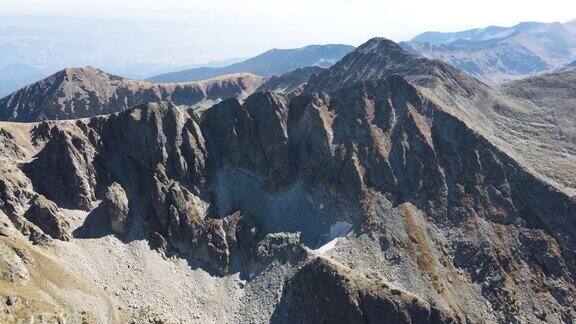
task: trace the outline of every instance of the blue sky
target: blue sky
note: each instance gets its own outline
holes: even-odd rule
[[[384,36],[397,41],[407,40],[419,33],[427,30],[452,31],[490,25],[512,25],[521,21],[566,21],[576,17],[576,1],[567,0],[527,1],[492,0],[476,1],[436,0],[430,1],[390,0],[314,0],[245,0],[239,1],[225,0],[51,0],[0,0],[0,14],[11,17],[30,16],[80,18],[77,24],[82,25],[81,19],[89,18],[96,22],[92,30],[119,34],[123,31],[110,31],[106,21],[115,21],[109,25],[118,26],[118,21],[129,20],[139,22],[142,35],[134,35],[133,31],[126,31],[128,37],[145,39],[153,48],[157,39],[167,36],[165,42],[180,43],[183,50],[191,52],[185,59],[198,62],[235,57],[247,57],[271,48],[291,48],[310,44],[341,43],[357,45],[374,36]],[[146,29],[151,30],[151,36],[146,39]],[[73,24],[64,28],[75,29]]]

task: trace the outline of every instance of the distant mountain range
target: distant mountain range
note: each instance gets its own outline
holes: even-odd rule
[[[412,52],[417,53],[426,57],[440,59],[488,83],[498,83],[542,73],[554,71],[576,60],[576,22],[572,21],[565,23],[549,23],[527,22],[520,23],[512,27],[502,27],[494,26],[451,33],[431,32],[426,32],[414,37],[411,41],[401,43],[402,47]]]
[[[203,67],[162,74],[149,78],[148,81],[159,82],[180,82],[201,80],[232,73],[243,72],[251,73],[267,77],[282,74],[302,67],[313,66],[326,67],[330,66],[339,60],[345,55],[354,49],[354,46],[344,45],[310,45],[305,47],[293,49],[273,49],[249,59],[224,67]]]
[[[186,69],[177,72],[163,73],[178,67],[168,65],[137,63],[114,67],[105,70],[130,79],[141,79],[150,78],[147,80],[154,82],[176,82],[197,81],[209,79],[219,76],[236,73],[251,73],[267,77],[284,74],[300,68],[311,66],[328,67],[337,61],[354,48],[353,46],[343,45],[312,45],[301,48],[283,50],[273,49],[255,57],[247,59],[235,58],[203,64],[189,64]],[[58,69],[51,65],[42,66],[20,63],[11,63],[3,66],[0,61],[0,97],[8,95],[24,86],[55,73]],[[12,42],[7,45],[0,40],[0,48],[11,54],[27,44],[21,46]],[[4,62],[12,62],[17,60],[12,56]],[[21,49],[22,55],[29,55]],[[155,76],[149,77],[158,73],[162,73]],[[0,58],[6,55],[0,54]]]
[[[0,97],[7,95],[16,90],[30,83],[38,80],[50,74],[50,72],[46,68],[30,66],[23,64],[10,64],[0,68]]]
[[[297,69],[280,75],[268,78],[249,73],[236,73],[219,76],[206,80],[176,83],[157,83],[128,79],[108,73],[93,67],[66,68],[52,75],[23,87],[0,100],[0,121],[35,122],[33,121],[82,118],[115,113],[142,104],[158,101],[168,101],[176,105],[196,109],[205,109],[226,99],[235,98],[241,101],[255,92],[269,91],[286,94],[302,88],[313,75],[319,74],[325,69],[315,66]]]
[[[48,76],[56,72],[61,69],[48,66],[35,66],[26,64],[12,63],[0,68],[0,97],[6,96],[19,89],[25,86]],[[110,69],[104,69],[112,73],[131,79],[140,80],[156,74],[165,72],[177,68],[173,65],[152,64],[138,63]],[[225,60],[210,62],[200,65],[196,64],[188,65],[180,65],[180,68],[188,68],[201,66],[218,67],[227,65],[243,60],[238,58],[233,58]]]

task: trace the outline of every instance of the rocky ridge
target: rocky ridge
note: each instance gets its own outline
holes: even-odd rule
[[[243,73],[221,76],[213,79],[195,82],[170,84],[156,84],[148,82],[131,80],[108,74],[93,67],[68,68],[40,81],[27,86],[0,100],[0,120],[9,121],[30,122],[48,119],[69,119],[90,117],[114,113],[144,103],[164,100],[173,102],[177,105],[192,107],[205,107],[221,100],[233,97],[243,98],[252,92],[263,82],[263,78],[252,74]]]

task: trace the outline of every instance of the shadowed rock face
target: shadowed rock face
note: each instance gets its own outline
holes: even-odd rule
[[[269,92],[252,95],[243,105],[233,100],[227,101],[212,108],[203,116],[201,125],[207,140],[208,152],[211,170],[240,168],[252,171],[261,176],[268,182],[272,188],[287,185],[293,182],[296,171],[289,148],[288,129],[288,102],[283,96]]]
[[[62,216],[60,209],[51,201],[40,195],[39,194],[32,202],[25,216],[29,221],[41,228],[43,232],[51,236],[52,238],[67,241],[70,237],[70,226],[66,220]]]
[[[540,143],[541,138],[503,120],[525,106],[505,101],[496,91],[442,63],[415,57],[388,40],[372,39],[329,69],[312,78],[303,93],[289,97],[271,92],[254,93],[242,103],[235,99],[226,100],[204,111],[183,110],[168,102],[149,103],[112,115],[74,121],[48,122],[25,126],[29,137],[21,140],[34,153],[21,152],[23,162],[10,165],[24,173],[22,180],[0,177],[0,193],[11,199],[0,207],[16,221],[29,204],[25,198],[19,208],[17,192],[34,191],[67,208],[89,210],[98,199],[113,202],[114,211],[129,210],[130,230],[122,237],[124,241],[147,239],[164,254],[185,256],[192,267],[199,267],[221,277],[237,272],[248,278],[280,265],[294,269],[285,273],[286,287],[268,317],[279,322],[396,321],[400,322],[523,321],[568,321],[575,318],[573,306],[576,295],[576,201],[563,186],[553,184],[499,140],[508,129]],[[111,199],[108,187],[121,187],[127,199]],[[354,233],[337,233],[337,225],[345,222]],[[18,139],[6,130],[0,143]],[[567,150],[565,161],[574,169],[574,156]],[[333,311],[320,313],[326,306]]]
[[[263,78],[252,74],[242,73],[224,76],[209,80],[177,84],[156,84],[148,82],[130,80],[109,74],[94,68],[87,67],[83,68],[68,68],[33,84],[27,86],[0,100],[0,120],[27,122],[46,120],[82,118],[114,113],[144,103],[165,100],[181,105],[189,106],[202,105],[204,101],[216,101],[236,97],[244,97],[255,90],[262,83]]]
[[[368,278],[354,274],[353,270],[325,259],[318,258],[303,267],[299,271],[286,285],[281,302],[272,319],[271,323],[286,323],[290,322],[307,323],[377,323],[381,322],[392,323],[450,323],[457,321],[453,318],[448,317],[426,302],[419,300],[415,297],[390,287],[384,282],[380,282],[375,278]]]
[[[47,144],[31,163],[25,164],[22,168],[31,180],[35,188],[43,193],[50,199],[58,202],[61,207],[90,210],[95,199],[94,192],[96,181],[96,174],[93,166],[95,151],[93,134],[85,134],[83,130],[88,130],[83,123],[78,123],[72,130],[62,129],[45,124],[40,125],[35,129],[36,136],[49,138]]]

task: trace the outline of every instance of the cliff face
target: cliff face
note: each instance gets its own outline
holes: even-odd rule
[[[68,68],[20,90],[0,100],[0,120],[11,121],[30,122],[48,119],[69,119],[90,117],[114,113],[144,103],[165,100],[181,105],[189,106],[200,105],[207,101],[211,102],[234,97],[239,97],[243,98],[257,88],[262,82],[263,78],[250,74],[234,74],[203,81],[175,84],[156,84],[148,82],[130,80],[109,74],[94,68],[86,67],[84,68]]]
[[[489,129],[506,132],[501,117],[515,114],[516,103],[494,107],[500,98],[492,89],[446,65],[412,56],[387,40],[375,38],[326,71],[311,79],[302,94],[290,96],[269,92],[254,93],[242,103],[230,98],[204,111],[183,110],[168,102],[149,103],[111,115],[81,120],[2,126],[3,163],[15,171],[0,178],[1,207],[16,227],[40,243],[49,244],[52,233],[36,226],[26,212],[35,197],[41,194],[61,208],[91,211],[81,227],[72,231],[72,244],[113,234],[129,244],[143,239],[165,256],[185,257],[191,267],[203,269],[224,281],[237,275],[246,279],[243,292],[249,297],[231,297],[222,308],[232,321],[314,322],[355,321],[440,322],[463,321],[570,321],[576,317],[572,306],[576,297],[576,201],[563,185],[555,185],[506,146],[499,145],[500,132],[487,135]],[[568,150],[565,159],[574,171],[575,158]],[[278,295],[259,294],[265,284]],[[119,218],[125,233],[113,229]],[[122,192],[121,199],[113,198],[109,192]],[[540,136],[530,139],[542,144]],[[95,220],[108,219],[102,226]],[[331,312],[317,312],[331,306]],[[100,199],[105,201],[93,210]]]

